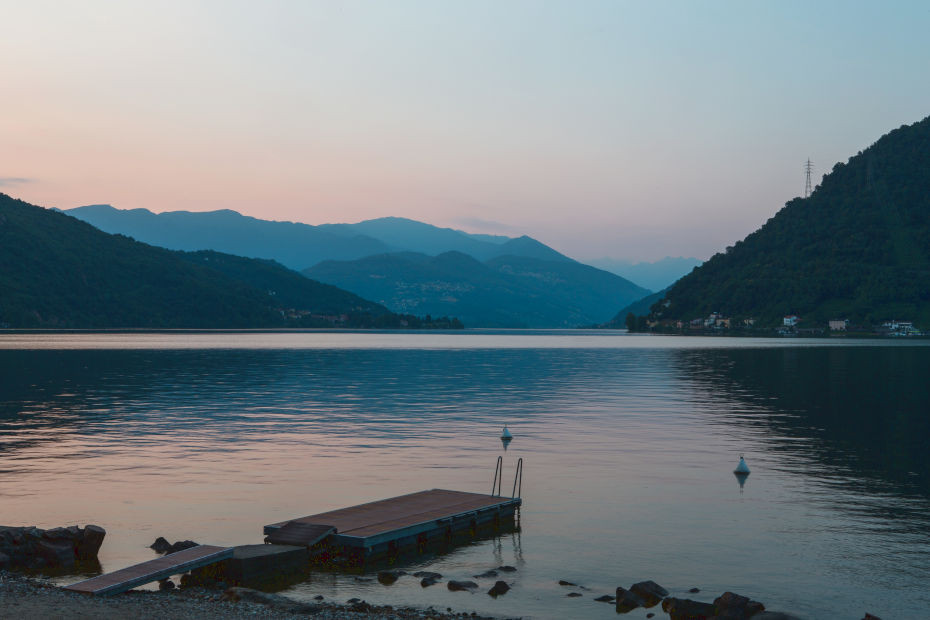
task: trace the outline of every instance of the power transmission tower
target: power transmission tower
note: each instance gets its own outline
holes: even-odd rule
[[[813,165],[809,157],[803,167],[805,174],[806,179],[805,184],[804,197],[807,198],[811,195],[812,191],[812,178]]]

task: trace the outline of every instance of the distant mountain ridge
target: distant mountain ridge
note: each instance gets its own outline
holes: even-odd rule
[[[402,218],[392,217],[369,220],[353,224],[325,224],[317,226],[301,223],[264,220],[225,210],[206,212],[173,211],[156,214],[145,209],[120,210],[108,205],[90,205],[63,211],[110,233],[126,235],[143,242],[171,249],[188,251],[211,250],[253,258],[271,259],[299,272],[324,260],[351,260],[368,256],[399,251],[410,251],[433,255],[449,251],[459,251],[483,260],[507,254],[527,255],[550,260],[573,260],[529,237],[512,238],[476,235]]]
[[[308,276],[378,301],[394,311],[421,314],[454,315],[472,327],[575,327],[605,322],[615,313],[617,308],[645,295],[649,292],[616,275],[570,260],[545,260],[528,256],[498,256],[483,262],[465,253],[452,251],[435,256],[410,252],[371,256],[353,261],[325,261],[304,271]],[[516,239],[520,243],[536,243]]]
[[[639,285],[654,291],[662,290],[666,288],[701,264],[703,262],[696,258],[674,257],[665,257],[655,262],[641,261],[636,262],[617,259],[605,258],[586,261],[588,264],[621,276]]]
[[[0,326],[11,328],[239,328],[333,325],[332,315],[346,315],[345,326],[399,326],[403,321],[382,306],[330,285],[310,280],[276,263],[210,252],[186,253],[155,247],[122,236],[107,234],[78,219],[0,194]]]
[[[779,325],[785,315],[800,315],[803,325],[825,327],[829,319],[849,319],[853,324],[874,325],[895,319],[930,327],[930,116],[914,124],[893,130],[845,163],[838,163],[809,197],[791,200],[758,230],[715,256],[671,287],[661,303],[652,306],[650,319],[662,322],[695,319],[716,312],[728,317],[756,319],[756,325]]]

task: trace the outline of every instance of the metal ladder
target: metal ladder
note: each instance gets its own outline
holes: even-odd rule
[[[501,497],[501,488],[503,476],[503,461],[502,456],[498,456],[495,471],[491,495],[497,497]],[[513,499],[521,497],[522,489],[523,459],[521,456],[517,461],[512,496]]]

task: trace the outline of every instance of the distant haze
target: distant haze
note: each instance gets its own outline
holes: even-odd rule
[[[4,4],[0,110],[0,191],[40,205],[67,208],[96,203],[161,211],[231,209],[258,218],[319,224],[401,216],[470,232],[530,236],[572,257],[654,260],[667,256],[709,257],[754,230],[803,189],[802,162],[811,157],[820,176],[892,128],[927,116],[930,12],[924,2],[662,2],[444,2],[114,2],[60,3],[40,0]]]

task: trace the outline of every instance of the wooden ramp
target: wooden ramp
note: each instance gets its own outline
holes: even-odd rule
[[[159,580],[232,557],[234,549],[208,545],[200,545],[86,580],[65,587],[66,590],[97,595],[109,595],[121,593],[132,588]]]
[[[266,537],[265,542],[280,545],[306,546],[310,547],[336,531],[336,528],[330,525],[309,523],[298,521],[291,521],[276,530]]]

